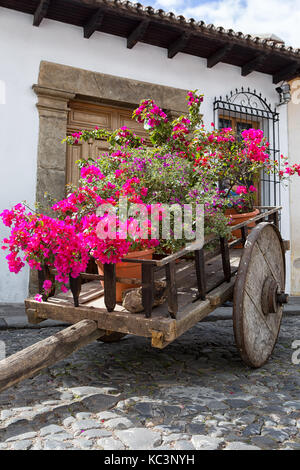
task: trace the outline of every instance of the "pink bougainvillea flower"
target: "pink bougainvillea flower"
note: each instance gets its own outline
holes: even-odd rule
[[[143,196],[147,196],[148,193],[148,189],[144,187],[142,187],[140,191],[141,195]]]
[[[81,176],[82,178],[87,180],[90,184],[94,179],[101,179],[105,178],[105,175],[101,172],[99,168],[94,165],[89,165],[91,166],[83,167],[81,170]]]
[[[50,280],[45,280],[43,284],[43,287],[45,291],[51,290],[52,286],[52,281]]]
[[[33,298],[37,301],[40,302],[42,302],[42,295],[38,294]]]
[[[248,191],[247,190],[246,186],[238,186],[235,191],[238,195],[243,194],[247,194]]]

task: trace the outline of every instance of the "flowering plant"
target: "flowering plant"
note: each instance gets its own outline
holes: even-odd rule
[[[96,210],[100,198],[105,198],[113,203],[122,196],[127,196],[130,203],[143,203],[150,207],[151,204],[177,204],[182,207],[186,204],[191,203],[204,204],[206,209],[205,215],[207,232],[216,231],[224,236],[228,235],[228,220],[224,215],[220,206],[220,197],[215,189],[211,186],[210,191],[199,181],[199,175],[195,170],[195,139],[202,121],[199,111],[203,96],[193,92],[188,93],[188,114],[171,121],[164,112],[151,100],[143,100],[138,108],[134,111],[133,116],[138,122],[143,124],[148,133],[152,146],[147,145],[128,129],[124,127],[110,134],[106,132],[105,137],[111,145],[109,151],[98,156],[96,160],[88,159],[78,161],[81,172],[81,178],[79,182],[79,193],[84,187],[97,193],[93,200],[94,207],[89,206],[88,210]],[[91,139],[103,138],[103,133],[97,128],[91,131],[82,131],[66,138],[68,145]],[[184,235],[180,240],[170,239],[171,240],[159,239],[159,251],[168,253],[182,247],[186,242]],[[61,203],[63,207],[70,207],[77,190],[73,188],[73,192]],[[76,208],[77,217],[87,209],[85,204]],[[197,198],[193,197],[193,189],[198,185]]]
[[[223,208],[234,208],[238,212],[251,212],[257,198],[257,183],[262,173],[275,175],[281,181],[293,174],[300,174],[300,165],[289,166],[287,159],[282,154],[280,161],[272,160],[269,150],[270,145],[264,137],[263,131],[258,129],[248,129],[243,131],[240,136],[234,135],[233,130],[229,128],[207,132],[202,128],[198,134],[195,163],[195,171],[210,184],[219,186],[218,193],[223,200]]]
[[[66,284],[70,275],[75,278],[79,276],[80,272],[84,271],[89,260],[88,253],[84,245],[82,235],[68,219],[64,221],[52,218],[42,214],[34,214],[30,212],[26,212],[26,208],[23,204],[18,204],[10,210],[5,210],[1,215],[3,221],[6,226],[11,228],[11,232],[9,237],[4,239],[2,249],[10,251],[6,257],[10,272],[18,273],[24,267],[26,261],[31,269],[42,270],[43,264],[55,268],[57,272],[56,277],[56,281],[62,285],[62,291],[66,290]],[[45,293],[50,292],[53,286],[51,281],[47,280],[44,284]]]
[[[241,138],[237,138],[230,129],[205,131],[199,109],[204,98],[196,90],[188,93],[188,113],[173,120],[150,99],[142,101],[139,107],[134,111],[133,116],[147,130],[149,138],[147,143],[125,127],[112,132],[97,128],[74,133],[64,140],[70,145],[91,139],[106,139],[110,145],[109,150],[94,159],[78,160],[81,176],[77,187],[69,186],[66,199],[52,202],[53,217],[28,211],[24,205],[18,204],[11,210],[6,210],[0,214],[5,225],[11,229],[10,236],[4,239],[3,249],[10,250],[7,259],[10,271],[18,273],[27,262],[31,269],[41,270],[44,264],[56,269],[55,281],[65,290],[69,276],[76,278],[86,267],[91,256],[101,263],[116,263],[131,251],[147,248],[155,248],[167,254],[182,247],[186,242],[185,236],[167,239],[161,238],[159,229],[153,230],[155,224],[165,217],[164,204],[176,204],[182,207],[190,203],[201,204],[204,208],[205,233],[213,233],[223,237],[229,237],[228,219],[225,215],[226,208],[233,207],[240,211],[253,207],[256,191],[255,180],[262,170],[278,174],[281,179],[296,173],[300,175],[300,165],[289,166],[283,156],[283,169],[279,168],[279,162],[272,161],[269,155],[269,146],[260,130],[250,129],[243,132]],[[157,205],[159,210],[155,217],[141,222],[135,211],[137,205],[143,205],[148,215],[153,204]],[[122,217],[119,201],[125,197],[129,207],[126,217]],[[51,280],[46,280],[43,287],[46,295],[52,288]],[[173,213],[170,228],[174,233],[176,217]],[[192,220],[193,230],[196,222],[193,214]]]

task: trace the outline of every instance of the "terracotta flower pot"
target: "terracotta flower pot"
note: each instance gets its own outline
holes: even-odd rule
[[[229,215],[231,220],[230,222],[230,226],[234,226],[246,221],[258,215],[259,213],[259,209],[255,209],[254,211],[246,213],[239,213],[234,209],[227,209],[225,213],[228,217]],[[233,236],[238,239],[242,237],[241,231],[242,230],[238,229],[232,232]],[[255,227],[255,222],[253,222],[248,225],[248,229],[252,227],[252,228]],[[235,248],[240,248],[244,247],[240,244],[235,246]]]
[[[116,264],[116,276],[122,278],[133,278],[141,280],[142,276],[142,271],[140,263],[131,263],[121,262]],[[152,259],[153,257],[154,249],[148,249],[144,250],[131,252],[124,256],[123,258],[139,259]],[[138,285],[134,284],[128,284],[117,282],[116,285],[116,302],[122,302],[122,292],[127,289],[138,287]],[[101,262],[97,261],[98,270],[99,274],[104,275],[103,265]],[[104,281],[99,282],[104,286]]]

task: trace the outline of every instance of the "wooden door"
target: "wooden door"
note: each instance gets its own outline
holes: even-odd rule
[[[125,126],[141,137],[146,137],[146,133],[142,125],[131,119],[133,109],[112,107],[76,101],[70,102],[70,110],[68,116],[67,135],[85,129],[91,130],[97,127],[110,131],[112,131],[121,127]],[[94,159],[100,154],[108,149],[108,143],[103,140],[99,140],[93,141],[92,138],[89,142],[85,142],[70,146],[67,146],[66,165],[66,184],[78,185],[79,175],[79,170],[76,161],[80,159],[86,159],[90,157]]]

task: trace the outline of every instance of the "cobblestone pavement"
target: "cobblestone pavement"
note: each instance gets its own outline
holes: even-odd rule
[[[284,319],[279,340],[271,361],[260,370],[252,370],[242,364],[235,347],[231,321],[202,322],[164,350],[152,349],[147,339],[129,336],[114,344],[93,343],[35,377],[0,394],[0,449],[104,449],[108,450],[127,449],[193,450],[208,449],[300,449],[300,365],[292,365],[292,342],[300,338],[300,316],[289,316]],[[57,327],[37,330],[9,330],[0,332],[0,340],[5,341],[8,355],[28,346],[58,331]]]

